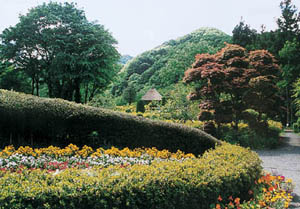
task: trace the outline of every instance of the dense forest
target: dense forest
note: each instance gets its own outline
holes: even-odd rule
[[[121,96],[129,90],[135,92],[138,100],[149,88],[156,88],[163,92],[175,84],[182,80],[184,72],[192,63],[196,54],[203,53],[214,53],[224,46],[224,42],[231,42],[231,37],[219,30],[212,28],[202,28],[175,40],[170,40],[151,50],[145,52],[137,56],[124,66],[118,76],[120,76],[114,82],[111,91],[112,95],[115,97]]]

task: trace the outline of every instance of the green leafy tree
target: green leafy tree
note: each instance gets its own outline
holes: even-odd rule
[[[283,0],[279,6],[281,10],[281,16],[277,19],[277,23],[278,29],[271,31],[265,31],[265,26],[262,26],[261,33],[257,36],[256,40],[252,49],[265,49],[272,53],[277,59],[281,62],[279,55],[279,51],[285,46],[286,41],[292,41],[299,36],[299,29],[300,17],[297,8],[293,5],[291,0]]]
[[[299,132],[300,130],[300,78],[298,78],[298,79],[293,85],[293,91],[294,103],[296,107],[297,112],[296,113],[297,119],[298,117],[297,121],[295,120],[296,121],[293,125],[294,130],[295,132]]]
[[[31,9],[26,15],[21,15],[19,23],[15,26],[4,30],[0,37],[2,44],[2,48],[1,52],[3,57],[14,65],[16,69],[24,71],[31,79],[32,83],[32,93],[39,95],[40,84],[45,83],[48,88],[48,95],[51,97],[58,97],[78,102],[82,102],[82,94],[91,99],[99,89],[106,87],[111,80],[114,74],[114,64],[119,60],[119,55],[114,46],[117,42],[106,29],[101,25],[94,22],[89,22],[86,18],[83,10],[77,9],[75,4],[71,3],[60,4],[60,3],[51,2],[48,4],[44,4]]]
[[[242,19],[239,24],[235,26],[235,27],[232,32],[233,36],[232,35],[232,40],[233,44],[236,44],[241,46],[247,48],[255,43],[257,36],[258,35],[256,30],[255,29],[251,29],[249,25],[245,24],[245,23]]]
[[[282,90],[283,95],[285,95],[286,113],[286,118],[287,124],[292,124],[294,120],[295,114],[295,108],[293,104],[292,94],[292,86],[293,84],[299,76],[299,70],[300,62],[299,58],[300,46],[300,42],[299,37],[300,33],[300,15],[295,5],[293,5],[291,0],[285,0],[280,3],[281,13],[281,17],[277,19],[277,23],[279,32],[279,38],[281,47],[279,51],[278,50],[279,60],[281,64],[282,72],[282,80],[279,84]]]
[[[136,91],[134,87],[132,86],[128,86],[124,91],[122,95],[123,98],[127,103],[128,101],[129,105],[134,102],[135,102],[136,96]]]
[[[280,80],[278,83],[282,97],[286,98],[284,102],[286,107],[286,111],[282,111],[281,116],[281,121],[286,124],[290,124],[293,122],[294,114],[295,110],[294,109],[293,100],[291,96],[292,85],[298,77],[298,62],[300,62],[297,57],[299,42],[299,36],[300,16],[298,10],[294,4],[293,6],[292,0],[282,0],[279,6],[281,11],[281,16],[277,19],[277,23],[278,29],[271,31],[265,31],[265,28],[263,26],[261,33],[257,37],[255,43],[249,48],[256,49],[266,49],[275,56],[281,66],[282,72]]]
[[[160,108],[162,117],[165,119],[180,120],[184,121],[189,120],[195,120],[197,117],[198,109],[198,105],[196,102],[188,100],[187,95],[191,89],[191,88],[185,85],[181,82],[177,84],[172,86],[164,95],[165,104]]]
[[[282,81],[279,83],[280,87],[285,91],[286,111],[287,123],[291,124],[294,120],[295,111],[295,107],[293,103],[292,92],[293,87],[293,83],[295,83],[297,78],[299,78],[300,72],[300,42],[295,39],[293,42],[287,41],[283,48],[279,51],[279,55],[281,60],[282,66]]]
[[[139,112],[144,113],[145,111],[145,102],[142,100],[140,100],[137,102],[136,109],[137,114]]]
[[[0,63],[0,88],[3,89],[18,91],[19,92],[30,93],[30,82],[28,78],[22,71],[20,72],[13,68],[15,67],[11,66],[10,66],[6,63]]]
[[[294,86],[293,90],[293,94],[294,92],[293,97],[295,98],[295,102],[298,112],[297,114],[300,118],[300,78],[294,83],[293,88]]]
[[[297,9],[295,5],[293,5],[291,0],[283,0],[280,4],[281,13],[281,17],[277,19],[277,24],[280,31],[282,32],[283,40],[287,40],[292,41],[299,32],[300,15],[299,14]]]

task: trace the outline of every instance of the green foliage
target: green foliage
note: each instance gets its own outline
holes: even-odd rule
[[[232,129],[231,127],[227,126],[223,126],[220,130],[219,128],[218,137],[221,139],[232,144],[237,144],[244,147],[249,147],[252,149],[258,149],[269,148],[273,149],[279,146],[280,144],[279,137],[280,132],[281,134],[281,130],[275,127],[272,127],[264,128],[264,133],[259,134],[254,131],[249,127],[248,126],[241,128],[240,127],[238,132]]]
[[[196,102],[188,100],[186,96],[190,90],[190,87],[186,86],[181,82],[171,86],[170,88],[166,88],[165,91],[168,92],[164,94],[165,104],[160,107],[160,113],[162,118],[169,120],[180,120],[184,121],[191,120],[196,120],[197,115],[198,111],[198,105]]]
[[[294,83],[293,88],[294,86],[293,91],[294,103],[296,107],[297,112],[296,113],[296,117],[297,115],[298,119],[296,123],[294,123],[294,128],[295,126],[294,130],[300,132],[300,79],[299,79]]]
[[[90,101],[86,104],[95,107],[100,107],[108,109],[114,109],[116,105],[115,103],[115,99],[112,96],[112,95],[105,92],[106,93],[98,94]]]
[[[133,58],[132,56],[128,55],[122,55],[119,61],[122,65],[124,65]]]
[[[257,36],[258,35],[256,30],[255,29],[251,29],[249,25],[245,24],[245,23],[242,19],[239,24],[235,26],[235,27],[232,32],[233,33],[232,40],[233,44],[236,44],[246,48],[253,44],[256,40]]]
[[[25,15],[20,15],[19,22],[16,26],[5,29],[0,37],[2,47],[1,51],[1,55],[7,62],[11,62],[15,69],[22,71],[31,79],[32,84],[32,93],[39,95],[40,85],[44,82],[48,88],[48,97],[62,98],[78,102],[86,101],[92,99],[94,95],[108,85],[115,74],[115,63],[119,60],[119,55],[114,46],[117,42],[103,26],[94,22],[89,22],[86,17],[83,10],[77,9],[75,4],[71,3],[62,3],[49,2],[33,8]]]
[[[134,102],[135,102],[136,96],[136,92],[135,88],[131,85],[127,87],[124,91],[122,95],[122,96],[125,102],[126,101],[128,104],[129,102],[129,105]]]
[[[291,84],[294,83],[300,74],[300,61],[299,63],[300,57],[300,42],[299,42],[295,39],[293,42],[287,41],[284,46],[279,52],[279,57],[280,55],[281,62],[283,65],[282,69],[283,71],[282,73],[285,84],[283,87],[290,87]]]
[[[136,109],[137,114],[138,112],[143,113],[145,112],[145,106],[143,105],[145,105],[143,100],[140,100],[137,102]]]
[[[37,170],[31,171],[26,170],[18,174],[6,173],[2,172],[0,180],[0,208],[20,209],[23,208],[49,208],[53,209],[64,208],[84,208],[147,209],[163,209],[167,208],[180,209],[209,209],[211,204],[215,204],[220,194],[224,197],[240,197],[241,201],[250,199],[249,190],[254,190],[256,186],[253,182],[258,181],[262,171],[261,162],[256,153],[238,146],[224,144],[215,149],[205,152],[201,158],[192,159],[181,162],[176,161],[162,162],[157,162],[150,165],[134,165],[129,167],[111,166],[107,168],[77,169],[68,169],[55,175],[46,171]]]
[[[293,85],[299,77],[300,73],[300,43],[297,38],[292,41],[288,41],[284,44],[283,48],[279,51],[279,55],[282,67],[282,80],[283,81],[279,82],[279,85],[285,93],[287,114],[287,123],[291,124],[295,121],[294,118],[294,114],[296,110],[296,108],[293,101],[292,95]]]
[[[294,82],[293,89],[293,97],[295,98],[295,102],[298,112],[299,110],[300,111],[300,79],[299,77],[295,83]],[[299,114],[300,112],[299,111],[298,115],[299,116],[300,116]]]
[[[202,28],[192,33],[177,39],[166,42],[150,51],[147,51],[129,61],[122,70],[122,74],[119,79],[114,85],[111,92],[116,96],[120,96],[124,90],[130,85],[133,85],[138,92],[136,93],[138,94],[146,89],[152,88],[163,89],[168,87],[176,83],[182,79],[185,70],[193,61],[196,54],[201,53],[214,53],[224,45],[224,42],[230,42],[230,36],[216,29],[210,28]]]
[[[25,76],[24,72],[16,70],[13,66],[1,65],[0,63],[0,88],[10,90],[14,90],[19,92],[30,93],[31,91],[30,81],[26,75]]]
[[[285,40],[289,40],[290,41],[294,39],[295,35],[299,33],[300,32],[299,30],[300,16],[297,9],[295,5],[293,5],[291,0],[283,0],[280,4],[281,13],[281,17],[277,19],[277,24],[279,28],[279,29],[283,34],[285,36]]]
[[[293,129],[295,133],[299,133],[300,131],[300,127],[298,122],[294,123],[293,124]]]
[[[278,28],[273,31],[265,31],[265,26],[262,26],[262,30],[256,37],[255,41],[245,47],[248,49],[266,49],[275,56],[281,66],[282,71],[281,78],[278,84],[280,88],[281,94],[285,99],[284,104],[285,108],[285,112],[281,109],[281,121],[285,121],[284,124],[292,124],[295,120],[295,108],[291,96],[292,83],[299,77],[299,59],[297,58],[299,53],[300,16],[298,10],[295,5],[292,4],[292,0],[282,0],[279,6],[281,11],[281,16],[277,20],[277,24]],[[239,36],[238,39],[243,39],[243,36]]]
[[[85,145],[94,146],[113,145],[119,147],[127,147],[131,148],[142,147],[156,147],[159,149],[167,149],[172,152],[176,152],[179,149],[188,153],[200,154],[209,148],[214,147],[218,140],[199,130],[185,126],[158,121],[154,121],[140,117],[119,113],[104,109],[87,106],[65,101],[61,99],[47,99],[18,93],[10,91],[0,90],[0,132],[2,137],[8,140],[2,140],[0,144],[5,145],[10,144],[9,139],[16,145],[37,144],[55,145],[64,146],[71,143],[81,146]],[[99,133],[98,137],[88,137],[94,132]]]

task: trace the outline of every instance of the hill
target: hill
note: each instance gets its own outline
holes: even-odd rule
[[[164,91],[163,89],[168,88],[182,79],[185,70],[193,63],[195,55],[201,53],[215,53],[224,46],[224,42],[231,42],[231,37],[218,29],[210,28],[202,28],[177,39],[168,41],[153,49],[145,52],[130,60],[123,68],[119,74],[118,78],[114,83],[110,92],[115,96],[121,96],[125,89],[129,87],[133,87],[137,93],[138,98],[142,96],[147,90],[154,87],[155,88]]]

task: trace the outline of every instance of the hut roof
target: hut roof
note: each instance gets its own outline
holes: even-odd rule
[[[141,100],[148,101],[158,100],[158,101],[162,100],[162,97],[156,89],[150,89],[142,98]]]

